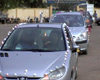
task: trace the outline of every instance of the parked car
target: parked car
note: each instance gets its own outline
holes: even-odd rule
[[[88,29],[85,27],[87,27],[85,23],[85,19],[84,18],[80,12],[65,12],[67,13],[62,13],[56,14],[53,16],[51,18],[49,22],[52,23],[65,23],[69,26],[69,30],[71,31],[73,38],[76,43],[76,44],[80,46],[80,49],[83,54],[84,51],[86,55],[87,54],[88,44]]]
[[[48,80],[75,80],[75,77],[77,74],[78,54],[76,51],[78,47],[74,42],[72,39],[72,37],[66,25],[67,24],[21,24],[23,25],[19,24],[11,33],[7,38],[4,43],[1,47],[0,54],[0,80],[4,80],[2,79],[9,80]]]
[[[5,24],[6,23],[8,18],[7,15],[1,14],[0,17],[0,23]]]

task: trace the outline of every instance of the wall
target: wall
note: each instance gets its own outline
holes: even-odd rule
[[[34,17],[36,17],[40,18],[40,13],[43,12],[43,17],[49,17],[50,9],[48,8],[18,8],[14,9],[11,9],[7,11],[8,17],[11,18],[16,18],[16,17],[21,19],[22,20],[26,20],[30,15],[30,18],[34,19]]]

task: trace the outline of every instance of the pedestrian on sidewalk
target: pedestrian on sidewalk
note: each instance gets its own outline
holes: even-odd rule
[[[40,15],[40,23],[43,23],[43,12],[41,12]]]
[[[97,12],[95,11],[93,15],[95,22],[97,19]]]

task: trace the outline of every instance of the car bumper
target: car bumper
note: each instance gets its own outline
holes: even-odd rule
[[[83,41],[76,41],[76,44],[79,45],[81,51],[86,51],[87,50],[88,42],[89,41],[85,40]]]

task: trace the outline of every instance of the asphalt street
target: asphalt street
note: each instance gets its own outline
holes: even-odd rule
[[[12,31],[12,28],[16,25],[14,24],[0,24],[0,45],[1,47],[1,43],[4,39],[5,38],[7,37],[9,31]]]
[[[78,71],[78,76],[77,80],[100,80],[100,26],[93,26],[92,32],[91,32],[89,45],[88,50],[88,55],[83,55],[79,56],[79,60]]]
[[[90,38],[90,40],[88,50],[88,55],[80,55],[79,57],[78,72],[78,76],[77,80],[100,80],[100,50],[99,52],[100,48],[100,26],[94,26],[91,33]],[[7,35],[8,31],[11,31],[15,24],[0,24],[0,46],[2,41]]]

